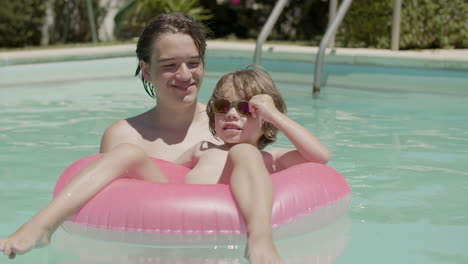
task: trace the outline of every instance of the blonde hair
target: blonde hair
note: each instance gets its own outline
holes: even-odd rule
[[[228,84],[232,85],[233,92],[238,96],[248,101],[255,95],[263,94],[267,94],[271,96],[277,109],[282,113],[286,113],[286,106],[283,97],[271,78],[266,72],[259,69],[258,67],[254,69],[246,69],[233,72],[226,74],[218,81],[211,97],[211,99],[224,98],[224,94],[223,87]],[[260,150],[275,141],[278,129],[270,123],[265,122],[262,126],[263,135],[259,138],[257,146]],[[209,103],[206,108],[209,119],[209,125],[210,131],[216,138],[215,125],[215,115]]]

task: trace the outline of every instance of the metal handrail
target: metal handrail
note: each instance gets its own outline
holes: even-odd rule
[[[313,87],[313,93],[316,94],[320,92],[321,80],[322,68],[325,50],[328,43],[330,39],[334,34],[336,30],[341,23],[349,7],[353,0],[344,0],[340,6],[337,13],[336,17],[328,28],[325,35],[320,44],[319,50],[316,57],[315,68],[314,80]]]
[[[328,25],[331,25],[333,22],[336,16],[337,8],[338,4],[338,0],[329,0],[329,14]],[[335,46],[335,34],[332,34],[328,44],[328,48],[333,49]]]
[[[285,6],[288,2],[290,0],[278,0],[275,5],[273,10],[270,14],[265,24],[262,29],[261,33],[257,39],[254,55],[253,64],[255,66],[260,64],[260,60],[261,56],[262,48],[264,42],[270,33],[278,18]]]
[[[88,16],[89,21],[92,35],[92,39],[93,43],[97,43],[98,41],[97,35],[96,26],[94,18],[94,14],[92,2],[91,0],[87,0],[87,4]]]
[[[391,50],[399,50],[399,42],[400,30],[401,12],[402,0],[394,0],[393,20],[392,27],[392,33]]]

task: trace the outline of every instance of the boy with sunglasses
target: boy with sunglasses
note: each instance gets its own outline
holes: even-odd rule
[[[184,165],[193,169],[185,177],[186,183],[216,183],[229,184],[233,195],[239,207],[247,225],[248,245],[248,256],[251,263],[283,263],[273,243],[271,221],[273,194],[270,174],[304,162],[328,163],[329,151],[306,129],[285,115],[286,107],[283,98],[270,77],[263,71],[248,69],[225,74],[217,84],[207,107],[210,129],[214,136],[222,140],[225,144],[217,145],[206,141],[200,142],[179,157],[176,162]],[[261,150],[276,139],[277,130],[282,132],[297,149],[274,148],[267,150]]]

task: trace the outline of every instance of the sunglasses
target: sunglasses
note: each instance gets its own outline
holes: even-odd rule
[[[223,114],[229,112],[229,110],[233,107],[235,107],[238,113],[243,116],[250,116],[249,105],[248,101],[244,100],[237,101],[233,101],[228,99],[212,99],[210,102],[212,108],[215,113],[221,113]]]

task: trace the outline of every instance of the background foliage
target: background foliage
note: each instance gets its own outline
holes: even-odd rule
[[[136,37],[138,37],[147,22],[156,15],[161,13],[178,12],[185,13],[197,20],[202,21],[212,18],[211,12],[201,6],[199,0],[133,0],[128,2],[126,7],[118,14],[115,20],[116,22],[116,36],[120,39],[130,39]]]
[[[468,48],[468,2],[464,0],[403,0],[400,45],[404,49],[427,48]]]
[[[400,49],[446,48],[468,48],[468,23],[467,19],[468,9],[468,3],[464,0],[404,0],[402,6],[400,30]],[[349,47],[364,47],[383,48],[388,49],[391,45],[391,32],[393,16],[393,1],[387,0],[354,0],[341,26],[337,37],[338,45]]]
[[[8,0],[0,0],[0,46],[5,47],[23,47],[27,45],[39,45],[41,40],[41,29],[45,12],[45,5],[43,0],[18,0],[14,1]]]
[[[51,33],[51,43],[60,43],[71,42],[75,43],[84,42],[90,42],[92,39],[87,8],[87,0],[53,0],[54,18],[54,27],[50,29]],[[99,0],[92,0],[95,23],[98,31],[100,26],[106,13],[106,8],[99,5]]]
[[[120,10],[115,20],[117,24],[115,33],[118,38],[125,40],[137,37],[148,20],[157,14],[165,12],[185,12],[202,21],[212,30],[215,38],[256,39],[275,4],[277,0],[242,0],[240,5],[233,5],[230,0],[129,0],[126,6]],[[52,1],[55,14],[55,26],[50,29],[51,43],[70,42],[90,42],[91,35],[86,6],[86,0],[0,0],[0,47],[22,47],[28,45],[40,45],[41,31],[44,20],[45,2]],[[400,44],[400,49],[455,48],[468,48],[468,3],[464,0],[404,0],[402,5]],[[393,0],[354,0],[338,32],[336,39],[336,47],[346,47],[390,48],[393,7]],[[328,0],[290,0],[270,35],[269,40],[301,41],[311,45],[318,45],[326,29],[328,18]],[[99,0],[93,0],[95,20],[98,28],[108,9],[99,5]]]
[[[201,4],[205,6],[215,14],[213,18],[207,21],[208,26],[213,30],[215,37],[219,38],[232,37],[244,39],[256,39],[273,8],[276,0],[255,0],[255,6],[249,6],[244,2],[242,5],[236,6],[231,5],[229,0],[218,6],[215,1],[206,0],[202,0]],[[328,19],[328,3],[321,0],[290,0],[280,16],[269,37],[270,40],[288,40],[290,41],[303,40],[311,41],[316,39],[324,33]]]
[[[54,26],[49,29],[50,39],[50,43],[79,42],[91,42],[91,34],[86,3],[87,0],[0,0],[0,47],[19,47],[40,45],[41,39],[41,32],[45,19],[46,3],[52,3],[54,12]],[[96,25],[99,27],[106,13],[106,8],[99,5],[99,0],[92,0]]]
[[[393,1],[387,0],[354,0],[351,5],[345,17],[341,26],[339,27],[337,37],[337,46],[340,45],[348,47],[390,48],[391,38],[392,17],[393,9]]]

